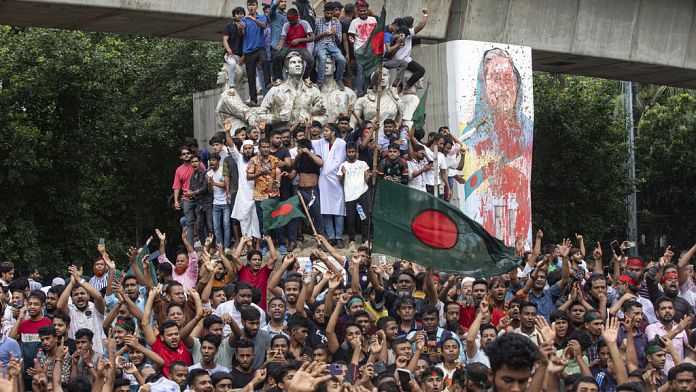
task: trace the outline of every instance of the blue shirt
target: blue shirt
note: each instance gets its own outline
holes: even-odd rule
[[[555,303],[556,299],[563,293],[563,289],[556,284],[554,284],[540,296],[536,296],[531,289],[528,294],[529,301],[537,306],[537,314],[544,316],[547,320],[551,313],[556,310]]]
[[[243,53],[246,54],[250,53],[265,47],[264,30],[257,23],[247,16],[246,16],[240,21],[246,24],[243,41]],[[267,22],[266,16],[260,14],[256,14],[256,20],[265,23]]]
[[[283,28],[284,25],[287,21],[287,17],[285,11],[278,11],[278,6],[279,0],[273,0],[269,11],[270,27],[271,32],[270,35],[270,44],[272,48],[276,48],[278,46]]]
[[[15,359],[22,358],[22,354],[19,343],[15,340],[3,334],[0,338],[0,362],[2,365],[2,371],[4,376],[7,364],[9,363],[11,353]]]

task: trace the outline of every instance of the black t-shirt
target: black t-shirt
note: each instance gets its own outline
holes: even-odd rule
[[[280,188],[281,198],[284,200],[292,196],[292,182],[286,175],[281,178]],[[285,161],[286,158],[292,158],[288,149],[284,147],[280,147],[277,151],[271,153],[273,156],[282,161]],[[282,170],[285,172],[290,172],[289,167]]]
[[[340,19],[340,21],[342,28],[342,33],[343,33],[347,34],[351,24],[352,20],[344,17]],[[348,46],[350,54],[350,58],[353,59],[355,58],[354,47],[354,43],[350,42],[350,40],[348,40]],[[341,42],[340,48],[343,55],[345,56],[346,54],[342,43]]]
[[[320,168],[314,161],[313,159],[306,154],[296,156],[294,167],[298,173],[320,174]]]
[[[245,373],[240,371],[235,367],[229,371],[232,378],[232,388],[234,389],[238,388],[242,388],[249,384],[252,380],[256,371],[252,371],[249,373]]]
[[[232,50],[235,55],[242,56],[243,54],[243,37],[239,32],[236,24],[230,21],[224,28],[223,35],[227,35],[228,39],[227,41],[229,46]]]

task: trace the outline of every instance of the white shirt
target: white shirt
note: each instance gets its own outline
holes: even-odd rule
[[[413,60],[410,56],[412,51],[412,40],[415,33],[415,29],[410,27],[409,31],[410,35],[406,37],[404,42],[404,46],[399,49],[394,55],[393,58],[400,60],[404,60],[409,63]]]
[[[229,369],[223,366],[217,365],[216,366],[216,367],[212,369],[205,369],[208,373],[211,376],[216,373],[221,372],[229,372]],[[189,372],[195,369],[203,369],[200,363],[200,362],[188,367]]]
[[[680,358],[684,358],[684,346],[689,344],[686,331],[682,331],[672,339],[672,344]],[[667,332],[663,325],[659,322],[647,326],[645,332],[649,341],[654,339],[657,336],[665,336]],[[667,354],[663,370],[666,374],[671,368],[675,366],[674,361],[671,355]],[[672,328],[677,328],[677,323],[672,322]]]
[[[423,191],[426,191],[424,176],[425,172],[415,177],[412,175],[417,171],[421,170],[427,164],[427,160],[423,158],[423,160],[419,162],[414,160],[407,161],[408,166],[409,176],[409,187]]]
[[[103,353],[103,348],[102,343],[105,338],[103,331],[103,327],[104,315],[97,310],[93,302],[90,301],[84,311],[79,310],[74,304],[69,304],[68,307],[71,320],[68,332],[68,337],[74,339],[76,331],[82,328],[86,328],[94,331],[93,348],[96,353]]]
[[[226,205],[226,189],[218,187],[213,184],[213,205]],[[212,178],[216,182],[220,183],[224,183],[223,170],[222,164],[220,165],[217,171],[212,170],[212,169],[207,172],[207,176]]]
[[[428,148],[425,149],[426,155],[428,160],[433,162],[433,169],[427,172],[423,173],[425,184],[428,185],[433,186],[434,184],[435,175],[439,176],[440,176],[440,170],[447,170],[447,164],[445,156],[440,152],[437,153],[438,167],[437,173],[435,174],[436,168],[434,164],[435,158],[435,153]],[[438,179],[439,187],[439,192],[444,192],[444,185],[441,179],[442,178]]]
[[[345,202],[353,201],[359,198],[362,194],[368,190],[368,186],[364,176],[365,171],[370,170],[366,162],[357,159],[355,162],[351,163],[346,161],[341,164],[338,171],[340,176],[343,172],[343,168],[345,168],[344,181],[344,194]]]
[[[241,329],[243,329],[243,326],[241,318],[241,314],[239,310],[235,305],[235,300],[230,300],[218,306],[215,311],[214,314],[220,317],[225,314],[229,314]],[[266,322],[265,311],[253,302],[249,305],[255,308],[259,311],[261,315],[260,320],[260,329],[262,329],[266,326]],[[226,339],[231,333],[231,329],[229,325],[225,325],[223,329],[223,334]]]
[[[372,31],[377,25],[377,21],[373,16],[369,16],[364,20],[357,18],[352,20],[348,30],[348,34],[353,34],[355,37],[354,45],[354,49],[357,50],[365,44],[370,35]]]

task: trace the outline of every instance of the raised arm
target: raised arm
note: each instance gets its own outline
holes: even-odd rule
[[[329,242],[326,238],[321,235],[315,234],[314,239],[323,246],[330,255],[337,261],[344,266],[347,261],[345,257],[344,257],[339,253],[337,251]],[[331,268],[328,265],[326,266]]]
[[[141,329],[146,343],[150,345],[154,344],[156,340],[156,336],[150,322],[152,312],[152,308],[154,303],[155,298],[161,294],[162,287],[159,285],[152,288],[149,293],[143,313],[143,318],[140,322]]]
[[[118,295],[118,301],[116,305],[112,309],[108,311],[104,318],[102,325],[103,331],[104,329],[105,334],[108,334],[111,328],[114,321],[119,313],[120,307],[123,303],[123,297]]]
[[[602,333],[602,336],[607,345],[612,363],[615,370],[617,385],[628,381],[628,376],[625,364],[617,344],[617,340],[619,328],[619,322],[617,318],[611,317],[607,319],[605,327]]]
[[[562,244],[560,248],[560,254],[563,260],[562,269],[562,277],[560,281],[556,283],[561,289],[565,289],[570,277],[570,262],[568,256],[570,249],[571,243],[569,239],[565,239]]]
[[[226,272],[232,277],[236,277],[237,275],[237,271],[238,271],[235,267],[230,261],[225,254],[224,249],[224,245],[220,243],[217,246],[218,255],[220,256],[221,260]]]
[[[467,332],[466,339],[466,356],[469,358],[473,358],[476,354],[478,350],[476,339],[479,333],[481,323],[484,315],[487,315],[490,311],[486,300],[484,300],[480,303],[478,311],[475,318]]]
[[[133,247],[130,247],[127,253],[129,262],[134,275],[139,285],[145,286],[149,289],[152,285],[152,281],[146,279],[143,273],[137,265],[137,257],[139,253],[137,248]],[[143,269],[145,269],[145,265],[143,263]]]
[[[424,282],[426,297],[429,303],[433,305],[437,305],[438,301],[438,294],[435,288],[433,278],[433,269],[429,267],[426,270],[426,274]]]
[[[232,260],[238,272],[243,266],[243,264],[241,261],[241,256],[243,252],[246,245],[251,246],[252,242],[252,238],[247,236],[241,236],[239,243],[235,249],[233,255]]]
[[[272,238],[268,235],[264,235],[263,238],[266,242],[268,246],[269,250],[269,260],[267,264],[267,267],[271,270],[273,270],[277,261],[278,261],[278,255],[274,244]]]
[[[268,283],[268,290],[275,296],[282,296],[283,293],[281,288],[278,285],[282,277],[286,271],[295,261],[295,254],[291,252],[286,254],[281,265],[277,271],[273,272],[269,278]]]
[[[579,247],[581,254],[584,260],[586,257],[586,250],[583,236],[576,233],[575,235],[578,242]]]
[[[72,290],[75,285],[75,278],[77,275],[77,279],[81,279],[79,275],[75,266],[72,265],[68,267],[68,271],[71,276],[68,283],[61,294],[57,303],[56,308],[69,315],[68,303]]]
[[[336,352],[339,347],[339,343],[337,335],[335,330],[338,320],[340,314],[342,309],[348,301],[350,297],[346,292],[339,297],[339,301],[337,305],[333,310],[327,324],[326,331],[327,342],[329,350],[332,354]]]
[[[429,14],[429,12],[427,8],[423,8],[422,12],[423,16],[419,23],[414,28],[415,33],[417,34],[426,26]]]
[[[690,262],[696,252],[696,243],[678,260],[677,266],[679,285],[683,284],[687,279],[685,268]]]

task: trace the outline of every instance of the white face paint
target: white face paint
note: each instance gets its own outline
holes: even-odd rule
[[[381,84],[383,88],[385,88],[389,86],[390,82],[390,74],[388,69],[386,68],[382,68],[382,77]]]
[[[331,59],[327,59],[325,69],[325,75],[327,76],[334,75],[335,69],[335,65],[333,60]]]

